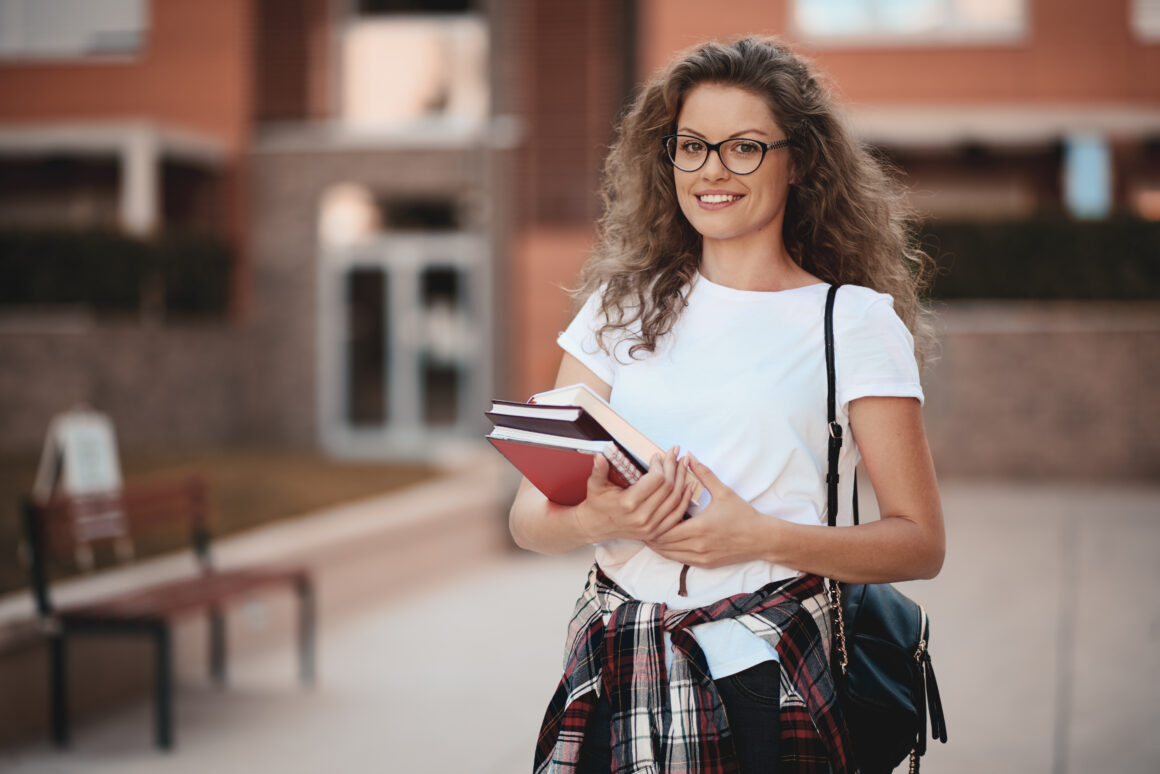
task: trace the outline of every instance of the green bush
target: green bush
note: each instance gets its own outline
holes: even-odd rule
[[[143,240],[105,231],[36,231],[0,230],[0,306],[81,306],[99,312],[136,312],[145,304],[161,304],[165,310],[186,314],[222,314],[228,309],[232,261],[230,247],[220,239],[203,235],[173,234],[154,240]]]
[[[1160,300],[1160,223],[1140,220],[1116,219],[1106,221],[1080,222],[1061,219],[1039,219],[1028,221],[977,223],[933,221],[923,224],[918,239],[938,267],[929,295],[934,299]]]

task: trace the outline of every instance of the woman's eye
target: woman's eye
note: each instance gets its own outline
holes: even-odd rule
[[[760,153],[760,147],[756,142],[750,141],[739,141],[733,145],[734,152],[744,155]]]
[[[703,152],[705,147],[702,142],[695,140],[686,140],[681,143],[680,148],[683,152],[698,154]]]

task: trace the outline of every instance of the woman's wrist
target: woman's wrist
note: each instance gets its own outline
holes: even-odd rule
[[[529,485],[517,495],[509,517],[510,532],[517,545],[528,550],[550,554],[566,553],[583,547],[591,542],[591,531],[587,529],[584,517],[579,511],[582,505],[568,506],[552,502]]]
[[[585,511],[585,501],[574,506],[570,507],[568,512],[575,537],[579,541],[581,545],[587,545],[596,542],[588,526],[588,515]]]
[[[787,523],[776,517],[763,516],[758,523],[758,534],[756,538],[757,545],[760,546],[760,558],[771,563],[784,566],[792,566],[788,559],[788,536]]]
[[[585,545],[595,544],[610,539],[611,536],[600,530],[599,515],[590,505],[587,500],[571,507],[570,511],[576,537]]]

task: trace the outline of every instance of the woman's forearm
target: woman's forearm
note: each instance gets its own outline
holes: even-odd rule
[[[712,499],[706,509],[647,543],[660,554],[675,561],[698,567],[713,568],[760,559],[804,572],[851,582],[891,582],[935,576],[941,566],[944,552],[944,534],[941,510],[936,490],[926,488],[920,496],[901,498],[911,504],[911,510],[883,509],[884,519],[854,527],[795,524],[761,513],[720,480],[711,469],[692,458],[692,470],[707,487]]]
[[[524,549],[547,554],[559,554],[569,552],[592,542],[582,529],[577,506],[565,506],[553,503],[525,480],[522,484],[509,513],[509,529],[516,544]]]
[[[913,520],[904,516],[889,517],[852,527],[834,527],[779,523],[770,531],[766,559],[802,571],[847,582],[864,583],[894,582],[933,578],[941,568],[945,552],[945,540],[941,530],[925,526],[930,520]]]

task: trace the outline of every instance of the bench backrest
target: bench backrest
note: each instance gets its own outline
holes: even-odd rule
[[[204,571],[210,569],[208,510],[208,487],[202,478],[191,477],[177,481],[128,487],[117,491],[79,496],[55,496],[42,502],[28,497],[23,502],[24,528],[31,587],[40,613],[46,615],[53,611],[49,587],[52,580],[68,569],[93,570],[97,550],[114,563],[132,562],[138,543],[179,539],[179,544],[191,547]]]

